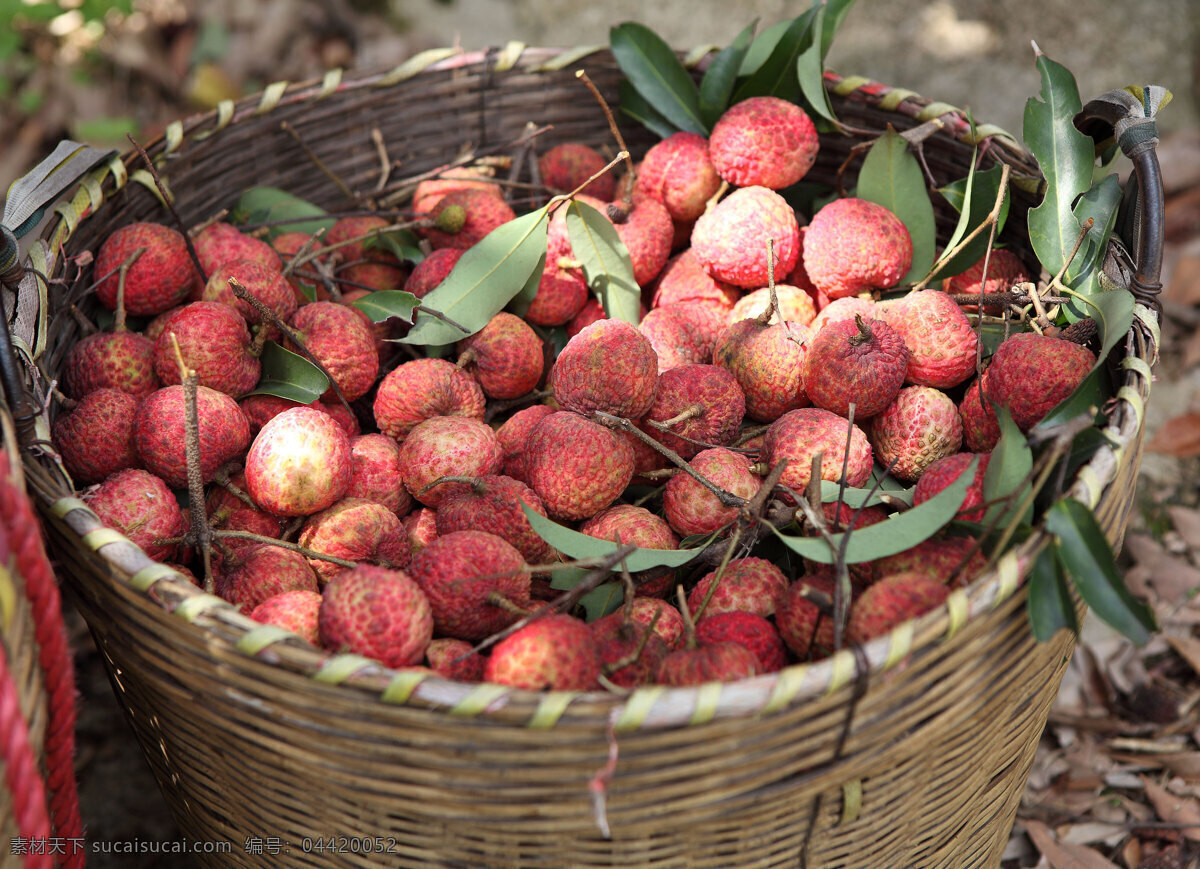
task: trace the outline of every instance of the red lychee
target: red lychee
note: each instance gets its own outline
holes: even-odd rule
[[[531,690],[587,691],[596,687],[601,670],[601,662],[597,642],[586,623],[568,615],[559,613],[545,616],[529,624],[497,643],[486,664],[484,676],[485,681]]]
[[[276,595],[262,602],[250,612],[250,618],[260,623],[277,626],[293,632],[314,645],[319,645],[318,614],[322,599],[320,592],[305,590],[293,590]]]
[[[674,227],[666,207],[656,199],[645,198],[635,200],[624,221],[614,223],[617,233],[629,254],[635,281],[642,287],[649,285],[660,273],[670,256],[674,233]],[[621,203],[614,203],[617,207],[624,208]]]
[[[800,661],[814,660],[831,655],[834,649],[834,623],[830,615],[824,613],[817,601],[821,598],[832,603],[834,594],[835,580],[828,571],[817,571],[801,577],[789,585],[787,591],[780,600],[775,617],[778,631],[787,646]]]
[[[774,274],[781,279],[792,271],[797,260],[799,226],[794,212],[782,196],[763,186],[750,186],[736,190],[697,220],[692,235],[692,248],[700,264],[715,278],[746,289],[756,289],[769,284],[768,241],[774,239]]]
[[[216,583],[217,594],[235,605],[242,605],[247,613],[274,595],[293,590],[319,591],[317,576],[302,553],[286,548],[261,543],[241,549],[237,565],[225,565]]]
[[[713,127],[709,143],[709,150],[713,164],[722,179],[738,187],[761,186],[777,190],[791,186],[805,176],[814,163],[819,147],[817,132],[807,113],[797,105],[777,97],[761,96],[742,100],[726,110]]]
[[[929,465],[939,459],[957,452],[962,443],[962,424],[953,400],[939,390],[922,386],[910,386],[902,389],[890,405],[871,419],[869,424],[870,442],[877,458],[884,467],[891,467],[891,475],[908,482],[916,482]]]
[[[759,615],[744,611],[733,611],[715,614],[702,620],[696,627],[696,640],[699,647],[725,642],[732,642],[743,646],[752,652],[758,660],[760,673],[777,672],[787,665],[787,649],[776,627],[767,619]]]
[[[657,635],[661,637],[669,649],[679,648],[684,642],[686,627],[683,617],[679,610],[664,600],[638,596],[628,603],[628,611],[630,619],[654,630]]]
[[[567,343],[556,359],[550,378],[555,399],[562,408],[586,415],[598,410],[619,416],[636,419],[644,416],[653,403],[658,379],[658,359],[650,343],[636,328],[620,320],[606,319],[587,327]]]
[[[431,604],[436,634],[471,641],[478,641],[511,625],[530,604],[530,580],[521,553],[500,537],[481,531],[458,531],[435,539],[413,558],[409,572],[426,594]]]
[[[295,407],[307,406],[292,400],[269,394],[252,394],[243,397],[238,402],[249,423],[252,437],[256,435],[267,422],[285,410]],[[309,407],[317,407],[317,402],[313,402]]]
[[[368,565],[360,565],[335,576],[325,588],[319,612],[319,632],[321,645],[337,651],[346,651],[371,657],[390,667],[403,667],[420,662],[432,637],[433,623],[430,604],[417,584],[405,572]]]
[[[482,681],[487,658],[473,651],[473,645],[465,641],[451,638],[436,638],[431,641],[425,651],[426,660],[430,668],[441,677],[456,681],[474,683]]]
[[[773,324],[783,321],[790,321],[803,325],[810,325],[816,316],[816,310],[813,302],[808,293],[798,287],[787,284],[775,284],[777,307],[769,322]],[[770,302],[770,287],[755,290],[741,297],[730,311],[728,322],[734,323],[744,319],[757,318],[764,314]]]
[[[70,398],[81,399],[89,392],[103,388],[118,389],[142,399],[162,386],[154,370],[154,341],[140,334],[121,330],[90,335],[73,344],[67,352],[62,367],[63,390]]]
[[[323,282],[316,277],[316,263],[324,264],[327,260],[327,256],[319,255],[312,262],[298,266],[285,279],[291,289],[296,305],[302,305],[312,301],[329,300],[329,293]],[[274,237],[271,241],[272,246],[284,262],[284,269],[294,259],[311,239],[311,235],[303,232],[285,232]],[[310,250],[315,249],[317,245],[315,242]]]
[[[1031,280],[1024,264],[1016,254],[1006,249],[993,249],[989,257],[983,256],[964,272],[953,276],[946,281],[946,292],[953,294],[1007,293],[1014,285]],[[996,313],[1000,311],[1001,305],[984,305],[985,311]],[[987,259],[987,282],[983,284],[983,270],[985,258]],[[964,310],[975,310],[977,305],[964,306]]]
[[[733,682],[760,674],[760,666],[757,656],[744,646],[733,642],[722,642],[697,647],[676,649],[664,659],[655,681],[660,684],[675,687],[695,686],[713,682]]]
[[[723,332],[714,349],[713,364],[727,369],[733,374],[744,394],[746,403],[746,415],[759,422],[773,422],[789,411],[807,406],[809,401],[803,387],[802,372],[810,333],[806,327],[789,322],[766,326],[757,319],[748,319],[732,324]]]
[[[863,643],[887,633],[902,623],[919,616],[944,603],[949,594],[949,589],[945,584],[920,573],[909,572],[891,575],[870,586],[855,599],[851,606],[845,637],[848,644]]]
[[[745,412],[745,397],[735,378],[727,369],[713,365],[684,365],[667,370],[660,375],[658,391],[654,402],[644,419],[670,426],[669,432],[652,427],[647,429],[656,439],[686,459],[691,459],[707,445],[726,446],[736,440]]]
[[[450,492],[442,501],[437,510],[437,529],[440,536],[463,530],[486,531],[504,539],[518,549],[529,564],[544,564],[554,559],[555,551],[533,530],[521,507],[521,503],[539,515],[546,516],[542,501],[533,490],[523,483],[503,475],[480,476],[474,483]]]
[[[423,231],[426,237],[435,249],[447,248],[468,249],[501,225],[516,218],[515,212],[503,199],[485,191],[477,190],[459,190],[447,194],[433,207],[431,215],[438,225]],[[459,215],[462,219],[455,219],[454,215]]]
[[[813,284],[832,300],[868,291],[895,287],[910,269],[913,255],[912,239],[904,223],[886,207],[864,199],[848,197],[831,201],[815,213],[805,235],[803,259],[805,269]]]
[[[331,417],[319,410],[303,406],[283,411],[265,424],[253,441],[246,459],[245,473],[248,492],[255,503],[268,512],[284,516],[301,516],[314,514],[331,506],[345,494],[352,478],[351,448],[348,436]]]
[[[661,636],[639,621],[628,619],[623,611],[618,611],[598,619],[589,625],[596,640],[599,654],[606,676],[613,684],[626,688],[633,688],[652,683],[669,650]]]
[[[780,568],[766,559],[751,556],[731,561],[718,579],[716,569],[703,576],[688,595],[688,609],[699,623],[718,613],[738,611],[752,612],[764,617],[772,617],[788,586],[788,580]],[[715,580],[717,585],[709,598],[710,588]]]
[[[1027,432],[1045,417],[1054,407],[1067,398],[1088,375],[1096,362],[1096,356],[1088,348],[1063,339],[1027,332],[1013,335],[999,343],[987,372],[987,397],[1009,410],[1015,423],[1022,432]]]
[[[855,404],[855,418],[860,419],[875,415],[891,404],[903,385],[909,362],[909,353],[900,335],[885,322],[856,316],[853,321],[847,320],[830,323],[809,341],[804,366],[804,389],[813,405],[848,417],[850,404]]]
[[[103,306],[110,310],[116,310],[120,268],[139,248],[143,251],[127,271],[124,293],[124,309],[132,316],[155,316],[184,301],[198,279],[184,237],[176,230],[163,224],[138,222],[115,229],[101,245],[94,262],[93,273],[101,278],[96,288],[96,297]]]
[[[718,190],[722,181],[709,154],[709,143],[704,136],[691,132],[676,132],[653,146],[647,151],[639,167],[634,193],[650,196],[662,202],[674,221],[694,221],[703,213],[706,203]]]
[[[990,452],[999,441],[1000,433],[998,418],[987,395],[987,370],[982,376],[974,380],[965,393],[958,407],[963,427],[963,442],[967,449],[976,452]],[[981,395],[981,383],[983,387],[983,395]]]
[[[231,224],[219,221],[211,224],[195,235],[192,242],[205,273],[211,276],[227,263],[239,260],[254,261],[277,271],[283,269],[279,254],[266,242],[246,234]]]
[[[470,189],[479,190],[500,198],[503,192],[500,186],[491,179],[493,170],[486,167],[463,166],[450,168],[443,171],[437,177],[421,181],[415,188],[412,201],[412,207],[415,217],[427,217],[431,215],[434,206],[447,194],[454,191]]]
[[[908,383],[945,389],[964,382],[975,369],[978,336],[966,316],[949,295],[941,291],[927,290],[878,304],[878,315],[900,334],[911,354],[906,379]]]
[[[399,516],[407,515],[414,502],[403,484],[400,463],[400,446],[393,437],[379,433],[369,433],[350,439],[352,472],[350,483],[345,493],[346,497],[354,497],[379,503]]]
[[[421,299],[442,283],[454,268],[464,251],[453,248],[444,248],[432,252],[416,265],[402,288]]]
[[[990,457],[988,453],[959,452],[949,455],[930,463],[923,472],[914,489],[913,496],[914,507],[921,504],[951,485],[967,468],[973,459],[978,459],[973,480],[969,486],[957,518],[973,522],[982,522],[985,514],[983,484]]]
[[[702,268],[692,250],[688,248],[668,261],[657,280],[651,308],[657,308],[680,303],[697,302],[711,306],[726,313],[736,306],[741,291],[732,285],[715,279]]]
[[[273,268],[251,260],[235,260],[224,264],[212,272],[202,294],[203,301],[224,303],[234,308],[250,326],[262,326],[263,318],[252,304],[236,297],[229,283],[229,279],[234,278],[253,296],[286,323],[297,310],[297,301],[294,292],[278,268]],[[268,335],[277,339],[279,330],[276,326],[267,325]]]
[[[383,377],[379,385],[374,402],[374,417],[380,430],[402,442],[415,425],[431,417],[456,415],[483,420],[486,399],[477,381],[445,359],[423,358],[403,363]]]
[[[354,498],[344,498],[327,509],[308,518],[301,531],[298,541],[300,545],[313,552],[354,562],[367,561],[379,561],[392,568],[403,568],[408,565],[411,555],[401,522],[390,510],[379,504]],[[337,563],[310,556],[308,561],[322,583],[327,582],[345,568]]]
[[[268,512],[244,500],[225,485],[215,484],[210,487],[205,500],[206,509],[211,527],[217,531],[242,531],[270,538],[280,538],[283,529],[285,518]],[[223,537],[222,545],[236,555],[259,544],[255,542],[232,537]],[[244,474],[238,473],[230,476],[229,483],[244,493],[246,486]]]
[[[680,472],[669,478],[663,493],[663,509],[667,522],[679,535],[708,534],[736,520],[739,508],[735,506],[723,507],[716,496],[689,474]],[[749,501],[758,490],[763,480],[752,472],[753,462],[746,456],[720,447],[702,450],[689,463],[694,470],[719,487]]]
[[[418,507],[403,518],[402,523],[406,539],[411,552],[414,557],[438,536],[437,529],[437,511],[426,507]]]
[[[964,587],[986,567],[986,559],[973,537],[946,537],[927,539],[902,552],[878,559],[873,563],[874,573],[880,579],[896,574],[912,571],[923,574],[952,587]]]
[[[134,421],[140,400],[131,394],[114,389],[103,388],[87,393],[72,410],[57,417],[52,426],[52,440],[66,468],[78,485],[99,482],[119,471],[140,466],[134,435]]]
[[[817,334],[826,324],[842,320],[854,320],[855,316],[862,316],[864,320],[876,319],[880,318],[875,309],[875,302],[869,298],[851,296],[834,300],[824,307],[820,309],[809,325],[813,334]]]
[[[678,550],[679,538],[664,520],[643,507],[623,504],[606,507],[579,527],[579,532],[596,538],[649,549],[666,550]],[[636,572],[632,574],[637,594],[647,596],[661,596],[669,590],[673,572],[669,567]]]
[[[182,379],[176,351],[177,346],[186,366],[197,373],[201,385],[237,398],[255,388],[261,373],[261,362],[251,346],[251,338],[244,318],[232,306],[218,302],[198,301],[181,308],[166,324],[155,345],[155,371],[163,385],[180,384]]]
[[[162,388],[144,399],[138,407],[134,425],[134,435],[139,455],[145,468],[159,476],[172,488],[184,488],[187,484],[184,389],[181,384]],[[219,469],[228,462],[243,455],[250,443],[249,426],[237,403],[227,395],[200,385],[197,389],[200,473],[203,483],[211,481]]]
[[[518,410],[495,431],[503,452],[503,474],[522,483],[528,483],[525,457],[528,438],[534,427],[544,418],[555,412],[554,407],[538,404]]]
[[[349,438],[361,435],[361,426],[357,417],[354,413],[336,400],[331,402],[323,401],[314,402],[311,406],[323,412],[336,422]]]
[[[538,168],[543,184],[556,193],[570,193],[606,166],[608,162],[598,151],[581,142],[567,142],[553,146],[538,158]],[[616,188],[615,178],[610,171],[588,183],[581,193],[607,200],[614,196]]]
[[[432,483],[442,476],[478,477],[500,473],[503,459],[502,449],[494,431],[482,421],[462,416],[433,417],[414,427],[400,446],[399,461],[401,478],[408,491],[418,502],[437,509],[451,493],[462,490],[468,485],[460,482]]]
[[[332,302],[316,302],[302,306],[292,318],[290,324],[299,334],[306,348],[324,367],[340,388],[347,401],[354,401],[367,393],[373,385],[379,370],[379,358],[372,333],[357,310]],[[328,401],[338,400],[331,386],[321,398]]]
[[[542,376],[544,363],[542,341],[527,323],[510,313],[499,312],[481,330],[458,344],[459,353],[458,366],[474,374],[486,396],[496,399],[509,399],[519,397],[534,389]]]
[[[547,416],[532,429],[526,447],[526,471],[528,484],[542,499],[548,513],[552,518],[572,520],[588,518],[613,503],[631,481],[634,471],[632,451],[627,442],[616,433],[575,413],[559,411]]]
[[[83,498],[105,525],[120,532],[156,561],[169,561],[175,556],[176,544],[155,542],[183,535],[185,528],[184,515],[173,494],[162,479],[145,470],[133,468],[121,471],[111,476]]]
[[[712,360],[713,350],[726,325],[726,317],[713,306],[700,302],[685,302],[654,308],[639,323],[638,330],[649,342],[657,357],[659,373],[682,365],[707,364]]]
[[[538,288],[524,315],[529,323],[545,326],[556,326],[565,324],[578,314],[589,298],[588,287],[581,268],[575,267],[565,268],[548,258],[542,272]]]
[[[842,478],[844,464],[846,485],[860,488],[870,477],[873,466],[871,445],[865,433],[860,427],[829,411],[817,408],[802,408],[785,413],[767,429],[764,440],[763,461],[772,468],[784,457],[789,461],[779,483],[800,494],[809,483],[813,457],[819,452],[823,453],[820,469],[822,479],[836,482]]]
[[[377,290],[399,289],[403,285],[408,273],[394,254],[379,244],[376,234],[389,224],[383,217],[372,215],[339,218],[326,234],[323,241],[326,246],[333,247],[335,260],[339,264],[335,276],[343,283],[344,290],[350,290],[357,286]]]

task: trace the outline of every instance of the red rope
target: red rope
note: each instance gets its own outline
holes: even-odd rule
[[[75,847],[83,836],[74,768],[76,711],[74,672],[61,611],[61,598],[42,540],[41,529],[27,494],[11,483],[8,457],[0,450],[0,523],[9,529],[16,556],[16,567],[25,584],[25,593],[30,602],[39,650],[39,663],[43,674],[49,714],[45,742],[46,786],[50,793],[50,812],[56,837],[67,841],[66,853],[61,859],[61,866],[77,869],[85,864],[84,848]]]
[[[53,862],[46,845],[50,835],[50,820],[46,808],[46,796],[45,789],[29,739],[28,726],[20,707],[18,689],[9,671],[7,654],[0,643],[0,750],[5,766],[5,782],[13,798],[13,812],[21,842],[2,843],[12,847],[12,853],[22,853],[24,869],[51,869]]]

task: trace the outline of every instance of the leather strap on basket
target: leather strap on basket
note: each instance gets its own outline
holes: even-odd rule
[[[61,612],[61,597],[42,542],[41,529],[27,493],[14,483],[7,453],[0,450],[0,525],[7,529],[16,569],[23,580],[33,619],[39,663],[47,696],[48,719],[45,740],[46,781],[43,786],[36,764],[32,768],[43,813],[48,789],[53,835],[68,842],[60,865],[73,869],[84,866],[85,852],[69,843],[81,841],[83,836],[74,768],[76,711],[74,673]],[[15,787],[9,783],[16,801],[31,796],[34,784],[21,780]],[[0,723],[7,739],[9,710],[0,696]],[[51,826],[49,822],[45,831],[49,836]]]
[[[1088,102],[1074,119],[1075,126],[1101,144],[1113,139],[1134,165],[1134,184],[1131,211],[1126,210],[1133,227],[1125,240],[1136,252],[1136,268],[1128,280],[1129,288],[1137,300],[1161,312],[1158,296],[1163,286],[1159,281],[1162,263],[1165,214],[1164,194],[1160,167],[1155,149],[1159,141],[1155,117],[1158,111],[1170,101],[1171,93],[1161,86],[1147,85],[1112,90]]]

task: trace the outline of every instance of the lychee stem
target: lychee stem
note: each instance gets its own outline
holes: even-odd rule
[[[214,481],[220,485],[245,504],[253,508],[258,509],[258,505],[254,503],[250,496],[233,482],[230,477],[230,467],[236,467],[239,463],[231,463],[231,464],[221,468],[214,477]]]
[[[603,668],[605,674],[610,675],[623,668],[639,661],[662,613],[661,609],[655,611],[649,623],[645,628],[641,635],[636,649],[621,658],[607,664]]]
[[[222,208],[213,215],[197,224],[193,225],[187,234],[191,237],[195,237],[211,226],[224,220],[228,215],[230,209]]]
[[[100,331],[96,325],[89,319],[74,305],[68,306],[68,312],[78,325],[81,331],[85,337],[96,334]]]
[[[730,188],[729,182],[723,179],[716,192],[706,201],[705,208],[705,213],[710,212],[720,201]]]
[[[485,487],[481,478],[477,477],[457,475],[443,475],[430,482],[415,494],[419,496],[424,494],[433,488],[444,483],[461,483],[469,485],[475,494],[483,494]]]
[[[197,402],[198,376],[196,371],[186,366],[174,331],[169,333],[181,374],[185,406],[185,449],[188,495],[191,524],[188,537],[194,535],[201,552],[205,590],[211,594],[214,589],[211,560],[212,533],[205,510],[204,487],[200,464],[199,421]]]
[[[343,567],[350,568],[356,566],[358,562],[326,554],[282,539],[269,537],[241,530],[216,530],[211,533],[216,539],[234,539],[250,541],[275,546],[297,552],[311,559],[325,561]],[[382,560],[373,563],[383,564]]]
[[[174,206],[173,199],[163,182],[154,163],[145,150],[136,140],[132,134],[127,134],[127,138],[139,153],[145,163],[158,191],[164,205],[171,215],[176,228],[182,235],[194,267],[201,280],[201,285],[206,285],[208,281],[208,276],[204,270],[188,231]]]
[[[681,584],[676,584],[676,594],[678,602],[678,607],[682,615],[684,624],[684,638],[685,648],[690,649],[698,648],[695,633],[695,622],[687,604],[687,597]],[[716,585],[715,579],[713,585]]]
[[[721,580],[724,576],[733,553],[741,539],[742,529],[739,525],[734,528],[724,552],[722,559],[715,572],[713,578],[695,615],[695,621],[701,620],[708,605],[714,595]]]
[[[496,416],[513,408],[540,402],[553,394],[551,388],[542,390],[535,390],[515,398],[497,401],[489,402],[485,414],[484,421],[489,422]]]
[[[455,364],[457,368],[464,369],[477,361],[477,354],[472,347],[468,347],[458,358]]]
[[[704,407],[698,404],[692,404],[674,417],[664,421],[647,420],[646,422],[653,427],[661,431],[668,431],[677,425],[692,419],[697,418],[703,415],[705,411]]]
[[[286,278],[291,276],[293,272],[300,264],[301,258],[307,256],[315,247],[318,242],[323,236],[325,232],[325,227],[320,227],[310,235],[292,257],[284,264],[282,271],[282,275]]]
[[[607,102],[584,70],[576,70],[575,76],[586,85],[599,103],[604,113],[610,129],[626,162],[628,179],[632,182],[635,177],[634,165],[628,148]],[[632,194],[633,183],[630,183],[627,187],[622,199],[622,204],[627,214],[633,209]],[[620,223],[625,221],[614,220],[614,223]]]
[[[117,291],[114,316],[114,332],[122,332],[126,331],[125,291],[128,272],[145,250],[145,247],[139,247],[122,263],[119,270]]]
[[[778,309],[778,299],[776,290],[774,273],[775,267],[774,238],[769,238],[767,242],[769,303],[767,307],[757,319],[763,326],[767,326]]]
[[[874,338],[873,333],[860,314],[856,313],[854,319],[855,324],[859,330],[858,334],[849,337],[848,340],[851,346],[860,346],[869,342]]]

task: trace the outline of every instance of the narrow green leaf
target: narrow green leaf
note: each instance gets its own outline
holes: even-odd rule
[[[420,263],[425,257],[419,246],[419,239],[415,233],[410,230],[396,230],[376,235],[364,242],[364,249],[378,248],[387,251],[402,261],[408,261],[415,264]]]
[[[230,212],[229,219],[234,225],[266,224],[270,239],[287,232],[313,233],[319,229],[329,230],[336,222],[336,218],[329,216],[325,210],[282,189],[268,186],[250,187],[242,193]]]
[[[1050,548],[1046,547],[1040,551],[1030,570],[1027,605],[1031,630],[1036,640],[1046,642],[1059,630],[1065,628],[1074,632],[1079,630],[1074,607],[1058,561]]]
[[[619,101],[621,113],[640,123],[653,133],[662,138],[666,138],[672,134],[679,131],[677,127],[651,106],[649,102],[639,93],[627,79],[623,79],[619,85]]]
[[[596,538],[565,527],[535,512],[522,503],[521,507],[534,531],[544,540],[560,552],[573,559],[602,558],[616,551],[620,547],[616,543]],[[632,572],[664,567],[675,568],[688,562],[702,551],[702,547],[693,549],[665,550],[638,548],[625,559],[626,566]]]
[[[1041,432],[1090,412],[1095,414],[1097,423],[1103,419],[1101,408],[1109,392],[1107,388],[1108,378],[1102,367],[1097,365],[1070,395],[1056,406],[1041,420],[1034,426],[1032,433]]]
[[[1067,273],[1067,283],[1077,292],[1090,296],[1101,292],[1099,277],[1107,247],[1117,218],[1118,209],[1123,193],[1117,175],[1109,175],[1089,188],[1080,198],[1074,210],[1075,217],[1081,228],[1090,217],[1093,223]],[[1074,319],[1090,316],[1086,303],[1080,300],[1073,300],[1067,309],[1068,317]]]
[[[886,520],[864,528],[832,535],[835,547],[840,546],[843,537],[849,533],[845,559],[847,563],[859,563],[901,552],[934,535],[955,517],[962,505],[969,485],[973,481],[978,459],[973,459],[960,477],[931,499]],[[802,556],[821,563],[832,564],[836,559],[836,554],[824,538],[786,536],[776,531],[776,535],[790,549]]]
[[[791,20],[766,59],[735,91],[731,103],[736,103],[751,97],[762,96],[774,96],[799,104],[802,95],[796,71],[799,56],[812,42],[811,27],[816,9],[811,9],[804,14]]]
[[[1000,427],[1000,438],[991,452],[983,483],[984,502],[991,504],[983,520],[985,525],[1006,512],[1005,525],[1015,517],[1009,503],[992,503],[1012,495],[1012,504],[1018,503],[1031,485],[1029,477],[1033,464],[1033,456],[1026,437],[1013,420],[1008,408],[993,405]],[[1023,524],[1028,524],[1032,518],[1032,503],[1019,520]]]
[[[913,258],[910,270],[900,283],[910,283],[925,276],[933,262],[936,243],[936,229],[933,208],[926,188],[924,174],[915,156],[910,152],[907,142],[889,126],[887,130],[872,146],[864,160],[857,182],[857,196],[884,206],[897,215],[909,231],[913,245]]]
[[[1090,187],[1095,157],[1092,140],[1074,127],[1073,118],[1083,108],[1075,79],[1068,69],[1040,54],[1036,61],[1041,77],[1041,100],[1031,96],[1026,102],[1023,125],[1023,133],[1026,144],[1035,157],[1047,183],[1045,197],[1039,205],[1029,211],[1027,220],[1030,240],[1042,266],[1052,275],[1061,271],[1075,244],[1081,228],[1073,210],[1076,198]]]
[[[728,107],[739,70],[747,54],[754,35],[757,20],[742,30],[731,43],[714,57],[705,73],[700,85],[699,94],[699,106],[701,119],[709,130]]]
[[[894,489],[879,488],[873,493],[868,488],[857,488],[847,486],[843,491],[842,502],[854,510],[861,506],[869,506],[884,503],[884,495],[893,503],[898,501],[911,506],[912,502],[913,487]],[[821,481],[821,500],[825,503],[837,501],[840,487],[838,483],[830,481]]]
[[[397,290],[385,290],[372,292],[351,303],[369,317],[373,322],[378,323],[394,317],[411,324],[414,309],[419,303],[417,297],[409,292]]]
[[[758,71],[775,50],[781,40],[793,24],[793,20],[784,20],[769,27],[753,39],[741,63],[738,73],[739,78],[749,77]],[[811,11],[804,15],[812,15]]]
[[[621,69],[637,91],[646,99],[651,106],[681,130],[705,134],[707,130],[700,116],[698,87],[669,45],[650,29],[636,22],[628,22],[610,29],[610,44],[613,55]]]
[[[973,147],[968,174],[964,180],[965,184],[961,194],[957,197],[958,201],[956,208],[959,212],[959,217],[954,230],[944,246],[944,251],[949,252],[964,238],[970,229],[971,208],[964,208],[963,205],[971,201],[975,178],[977,174],[976,164],[978,152],[978,147]],[[949,200],[945,192],[945,187],[938,190],[945,199]]]
[[[573,200],[568,204],[565,218],[573,252],[582,265],[585,278],[592,291],[600,300],[606,314],[611,318],[622,320],[636,326],[640,320],[641,291],[634,278],[630,256],[611,221],[602,213],[584,202]]]
[[[1125,585],[1110,545],[1092,512],[1085,504],[1065,497],[1057,502],[1046,512],[1045,529],[1055,537],[1055,553],[1066,573],[1073,581],[1080,595],[1097,616],[1137,645],[1144,645],[1150,638],[1150,633],[1156,629],[1153,614],[1145,604],[1134,597]]]
[[[821,45],[821,61],[823,65],[834,40],[836,34],[849,10],[854,4],[855,0],[825,0],[825,19],[823,31],[820,41]]]
[[[826,21],[827,4],[823,3],[818,7],[813,23],[812,43],[798,56],[796,64],[796,72],[804,106],[809,112],[836,123],[828,92],[824,87],[823,64],[825,49],[823,34]]]
[[[328,377],[306,358],[290,351],[273,341],[267,341],[261,357],[262,371],[259,383],[250,394],[263,394],[276,396],[307,404],[319,399],[329,387]]]
[[[514,314],[523,318],[539,290],[545,266],[545,253],[537,266],[530,274],[525,284],[507,306],[507,310]]]
[[[401,342],[419,345],[441,345],[455,342],[481,329],[523,289],[535,269],[539,269],[546,255],[548,210],[544,207],[502,224],[465,252],[444,281],[421,300],[422,306],[439,312],[467,329],[465,333],[458,327],[424,312],[418,312],[414,325]]]
[[[987,170],[974,171],[967,177],[953,182],[939,189],[939,193],[960,213],[959,225],[966,225],[962,238],[982,224],[994,206],[1000,189],[1001,167],[995,166]],[[985,252],[989,236],[988,232],[981,232],[939,271],[939,277],[950,277],[966,270],[979,260]],[[1011,202],[1010,192],[1006,189],[997,221],[996,236],[1000,236],[1006,222]],[[950,249],[954,244],[946,244],[946,250]],[[965,224],[962,218],[966,214]],[[964,213],[964,206],[969,204]]]
[[[624,591],[623,584],[619,582],[609,582],[600,585],[583,596],[579,601],[585,612],[585,620],[590,623],[617,610],[624,601]]]

